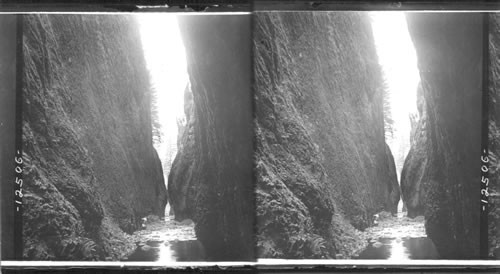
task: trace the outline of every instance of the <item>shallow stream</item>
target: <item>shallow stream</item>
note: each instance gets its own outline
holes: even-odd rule
[[[367,247],[354,257],[356,259],[370,259],[405,260],[439,259],[440,257],[431,239],[425,234],[424,220],[422,216],[417,217],[413,219],[406,217],[404,213],[398,213],[398,216],[391,216],[385,215],[380,217],[376,226],[367,229],[369,243]]]
[[[124,261],[155,261],[165,263],[179,261],[202,261],[207,260],[205,251],[202,244],[196,238],[194,230],[194,224],[191,222],[176,222],[170,215],[161,220],[156,220],[146,223],[145,229],[135,232],[133,236],[137,246],[134,252],[127,257]]]

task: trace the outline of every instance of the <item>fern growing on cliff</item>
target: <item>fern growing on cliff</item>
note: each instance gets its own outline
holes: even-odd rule
[[[310,259],[329,259],[331,258],[328,252],[327,247],[327,243],[324,238],[318,235],[314,234],[308,234],[304,235],[300,235],[292,236],[289,243],[287,250],[288,255],[292,258],[303,259],[307,258]]]
[[[92,240],[88,238],[82,237],[78,237],[74,239],[69,239],[62,242],[57,255],[58,258],[64,260],[80,260],[85,261],[94,260],[98,260],[100,259],[97,251],[97,247],[96,243]]]

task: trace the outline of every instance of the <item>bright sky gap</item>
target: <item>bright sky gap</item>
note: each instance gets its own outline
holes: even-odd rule
[[[413,44],[408,32],[407,25],[404,12],[371,12],[373,32],[379,61],[384,75],[387,80],[390,92],[390,97],[391,109],[395,125],[395,138],[396,142],[402,133],[409,138],[410,126],[409,113],[417,113],[417,105],[416,91],[420,80],[417,64],[417,58]],[[393,148],[393,154],[395,153]]]
[[[409,117],[411,113],[417,113],[417,104],[416,92],[420,80],[415,49],[409,34],[406,20],[404,12],[396,11],[384,11],[382,12],[371,12],[372,27],[378,58],[389,88],[392,117],[394,121],[393,138],[389,140],[386,140],[391,150],[396,162],[397,176],[399,181],[404,161],[410,148],[410,139],[411,123]],[[401,201],[398,206],[398,211],[403,210]]]
[[[161,13],[144,13],[137,15],[141,29],[141,36],[148,68],[150,72],[152,83],[157,91],[159,110],[159,118],[162,126],[165,140],[176,141],[177,137],[177,120],[184,118],[183,107],[183,94],[188,81],[185,52],[175,14]],[[417,60],[414,47],[409,35],[404,12],[394,11],[387,11],[383,12],[371,12],[372,26],[378,58],[389,87],[391,107],[394,123],[394,140],[387,140],[395,157],[402,144],[402,140],[409,140],[410,127],[409,114],[416,113],[416,90],[420,80],[417,68]],[[166,148],[161,146],[157,148],[161,158]],[[408,153],[409,146],[404,150],[404,157]]]
[[[156,147],[161,160],[163,161],[166,153],[168,143],[176,142],[178,133],[177,124],[177,119],[184,119],[184,92],[188,82],[188,77],[184,45],[182,41],[177,21],[177,15],[169,13],[151,13],[138,14],[137,16],[140,26],[141,37],[147,66],[151,76],[152,85],[155,87],[157,94],[159,118],[164,139],[160,145]]]

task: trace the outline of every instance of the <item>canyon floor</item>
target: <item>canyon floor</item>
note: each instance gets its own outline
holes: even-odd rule
[[[366,230],[367,237],[373,241],[373,239],[382,238],[388,238],[392,237],[397,238],[406,238],[404,237],[413,238],[426,237],[425,228],[424,226],[425,222],[423,216],[419,216],[413,219],[406,216],[406,212],[401,212],[396,215],[398,216],[393,216],[389,213],[385,212],[380,212],[377,222],[377,225],[371,227]]]
[[[188,220],[181,222],[175,221],[172,216],[167,216],[163,218],[159,218],[155,216],[150,216],[145,224],[145,228],[136,232],[131,236],[130,240],[136,243],[136,249],[127,257],[123,259],[126,261],[156,261],[163,262],[186,261],[200,261],[206,258],[203,246],[196,238],[193,221]]]
[[[353,257],[357,259],[383,259],[399,261],[402,260],[425,259],[440,259],[433,242],[427,236],[425,230],[425,222],[423,216],[419,216],[413,219],[406,216],[406,212],[398,213],[397,217],[382,211],[379,215],[376,225],[369,228],[365,231],[365,236],[368,240],[368,244],[366,248]]]
[[[434,245],[425,233],[424,218],[420,216],[413,219],[407,217],[405,212],[394,216],[386,212],[380,212],[375,225],[362,232],[358,231],[351,236],[358,238],[358,243],[360,238],[363,244],[352,244],[347,243],[354,253],[351,259],[375,259],[398,260],[425,259],[438,259],[439,257]],[[196,238],[193,223],[189,220],[182,222],[175,221],[171,216],[160,218],[151,215],[147,221],[144,229],[137,231],[129,237],[129,241],[135,243],[136,247],[124,261],[154,261],[163,262],[188,261],[202,261],[207,259],[203,246]],[[338,254],[337,259],[350,259]]]
[[[380,212],[375,225],[366,229],[365,231],[361,231],[354,229],[350,226],[344,226],[333,229],[344,231],[343,238],[340,242],[343,246],[342,250],[347,250],[346,254],[342,253],[336,254],[336,259],[360,259],[369,260],[376,259],[393,260],[397,261],[402,260],[425,259],[440,259],[433,242],[426,236],[423,215],[412,219],[407,217],[405,212],[399,213],[395,216],[387,212]],[[271,264],[280,261],[284,259],[263,258],[258,261]]]
[[[349,245],[354,251],[353,259],[377,259],[398,260],[421,259],[436,259],[440,257],[435,249],[434,245],[425,234],[424,217],[408,218],[404,212],[394,216],[386,212],[380,212],[375,225],[362,232],[357,231],[353,237],[361,239],[364,244]],[[203,246],[196,238],[194,224],[190,221],[179,222],[174,220],[172,216],[161,218],[150,216],[147,221],[144,229],[137,231],[129,237],[130,242],[134,242],[136,246],[135,250],[123,260],[128,261],[154,261],[163,262],[186,261],[201,261],[207,259]],[[338,259],[350,259],[339,254]]]

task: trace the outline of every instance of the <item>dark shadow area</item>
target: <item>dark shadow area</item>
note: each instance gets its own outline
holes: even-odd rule
[[[17,15],[11,15],[1,14],[0,19],[0,121],[0,167],[1,219],[1,256],[2,260],[10,260],[14,259],[14,236],[16,228],[14,226],[14,187],[15,183],[14,178],[14,164],[16,136],[16,125],[15,121],[16,113],[16,55],[17,51],[16,42],[16,36],[17,28],[16,23]]]
[[[181,220],[188,218],[194,220],[197,239],[202,242],[211,260],[231,261],[235,260],[254,261],[254,220],[255,212],[254,201],[253,156],[252,89],[251,15],[225,15],[223,16],[186,16],[178,18],[179,26],[185,49],[192,96],[192,103],[185,99],[184,110],[192,106],[192,114],[186,113],[188,128],[181,137],[182,147],[175,158],[168,180],[168,190],[171,203],[176,219]]]

